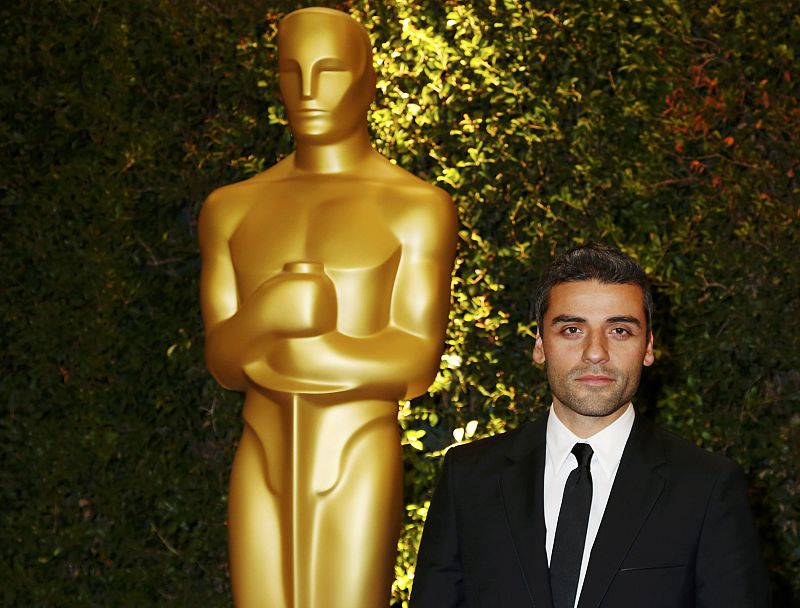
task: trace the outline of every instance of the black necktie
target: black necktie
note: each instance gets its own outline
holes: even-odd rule
[[[550,577],[554,608],[574,608],[592,498],[592,481],[590,467],[593,450],[587,443],[576,443],[572,450],[578,462],[578,467],[571,472],[567,479],[561,504],[550,563]]]

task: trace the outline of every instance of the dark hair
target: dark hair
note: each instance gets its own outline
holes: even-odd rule
[[[641,287],[643,298],[647,334],[651,332],[651,324],[653,304],[652,296],[646,276],[639,264],[627,255],[616,249],[597,245],[591,245],[573,249],[556,258],[543,272],[537,289],[535,302],[538,331],[542,331],[544,317],[549,305],[549,295],[552,288],[562,283],[594,280],[604,284],[632,284]]]

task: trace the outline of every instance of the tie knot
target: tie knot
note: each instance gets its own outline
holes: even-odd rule
[[[590,464],[593,454],[593,450],[589,444],[585,443],[576,443],[571,450],[578,462],[579,467],[590,469]]]

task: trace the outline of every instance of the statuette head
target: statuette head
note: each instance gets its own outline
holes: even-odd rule
[[[366,126],[366,112],[374,96],[376,79],[372,61],[371,43],[365,29],[356,21],[343,12],[322,8],[309,8],[292,12],[281,21],[278,32],[278,62],[280,90],[287,110],[290,128],[297,140],[315,144],[335,143],[348,137],[355,131]]]

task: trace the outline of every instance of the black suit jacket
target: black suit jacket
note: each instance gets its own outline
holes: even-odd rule
[[[746,484],[741,469],[728,459],[707,452],[682,439],[661,430],[638,414],[620,462],[606,509],[591,554],[578,608],[761,608],[769,605],[766,577],[746,495]],[[488,607],[493,608],[552,608],[546,552],[543,506],[546,418],[542,417],[513,431],[452,449],[446,454],[442,476],[431,502],[420,547],[411,600],[412,608]]]

